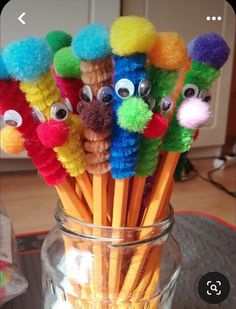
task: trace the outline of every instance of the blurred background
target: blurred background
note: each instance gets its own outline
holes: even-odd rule
[[[50,30],[63,30],[73,35],[83,26],[91,22],[100,22],[110,26],[115,18],[121,15],[133,15],[144,16],[154,23],[158,32],[167,31],[177,31],[187,43],[196,36],[206,32],[215,32],[223,36],[231,49],[230,58],[223,68],[220,77],[214,84],[212,91],[212,106],[213,114],[212,118],[201,131],[198,139],[194,144],[188,156],[191,162],[187,160],[182,181],[176,184],[172,199],[172,203],[176,211],[185,210],[198,210],[215,215],[230,223],[235,225],[235,198],[226,191],[236,191],[235,166],[236,142],[236,65],[234,48],[235,42],[235,13],[229,3],[223,0],[95,0],[12,0],[4,7],[1,17],[1,47],[14,40],[30,35],[44,36]],[[1,199],[11,218],[16,232],[21,233],[49,229],[54,225],[53,213],[56,205],[57,195],[55,190],[44,185],[42,179],[38,176],[26,154],[24,153],[14,158],[1,153],[0,165],[1,181]],[[224,186],[227,190],[220,190],[209,181],[207,173],[222,164],[222,168],[214,172],[214,180]],[[18,18],[23,12],[25,24],[21,23]],[[225,161],[215,159],[225,156]]]

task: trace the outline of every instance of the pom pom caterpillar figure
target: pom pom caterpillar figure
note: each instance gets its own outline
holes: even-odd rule
[[[162,121],[164,126],[167,128],[168,120],[166,120],[168,112],[173,108],[173,94],[177,81],[179,75],[179,71],[184,64],[187,58],[186,47],[181,37],[176,33],[158,33],[154,46],[149,54],[150,64],[148,68],[148,77],[151,83],[151,96],[154,100],[153,111],[158,112],[163,114],[165,118]],[[157,164],[159,155],[159,151],[161,143],[161,138],[152,139],[142,136],[136,171],[136,175],[133,182],[133,187],[130,200],[127,224],[129,226],[136,226],[143,196],[146,178],[146,177],[154,174]],[[148,135],[152,134],[153,130],[149,127],[144,131],[150,132]]]
[[[27,100],[31,106],[37,108],[47,120],[37,128],[38,135],[42,143],[47,147],[52,148],[57,153],[57,157],[64,167],[70,176],[74,177],[85,190],[91,191],[87,196],[90,209],[94,208],[90,197],[92,188],[90,180],[85,172],[85,164],[84,153],[81,140],[82,128],[78,115],[71,114],[64,103],[57,87],[52,73],[50,67],[52,60],[51,50],[44,40],[36,37],[29,37],[10,44],[4,50],[4,61],[8,71],[13,78],[20,80],[20,88],[25,94]],[[63,131],[61,128],[63,125]]]
[[[110,37],[114,63],[114,79],[115,89],[113,109],[114,113],[113,122],[111,146],[110,153],[111,151],[110,161],[112,169],[112,176],[119,179],[131,177],[135,174],[138,153],[140,146],[140,141],[141,135],[148,123],[152,120],[153,114],[148,105],[150,87],[150,83],[147,78],[147,73],[145,68],[146,60],[146,55],[151,49],[155,41],[156,33],[153,25],[143,18],[132,16],[128,17],[121,17],[116,20],[111,28]]]
[[[4,59],[9,72],[13,78],[20,80],[20,88],[26,95],[28,101],[32,107],[36,107],[48,121],[40,125],[38,129],[39,136],[45,146],[53,148],[57,154],[58,158],[71,176],[76,176],[84,172],[84,160],[80,137],[82,129],[78,116],[69,113],[61,97],[50,69],[51,59],[51,52],[44,40],[34,37],[29,38],[16,42],[10,44],[5,50],[4,55]],[[62,138],[61,130],[57,127],[60,122],[67,128],[69,133],[68,138]]]
[[[109,33],[107,28],[101,24],[91,24],[81,29],[75,37],[72,44],[74,53],[82,59],[81,61],[82,79],[85,85],[81,91],[80,97],[81,101],[78,105],[78,109],[80,114],[80,118],[85,128],[84,131],[85,141],[84,146],[86,154],[86,168],[90,173],[99,175],[108,172],[110,169],[110,165],[108,161],[109,157],[109,152],[112,117],[112,107],[113,97],[112,78],[113,72],[111,55],[111,51],[109,45]],[[96,41],[92,38],[96,32]],[[94,55],[91,54],[94,50]],[[95,46],[91,43],[94,42]]]
[[[53,54],[53,65],[51,66],[53,74],[55,78],[57,86],[60,90],[62,96],[65,100],[65,103],[70,111],[74,113],[77,113],[76,107],[79,101],[79,92],[83,85],[81,78],[80,63],[80,59],[76,58],[73,54],[71,49],[72,37],[68,34],[64,32],[60,31],[50,31],[45,38],[51,49]]]
[[[169,127],[167,135],[164,140],[162,147],[164,151],[186,152],[190,149],[196,130],[206,122],[210,116],[210,111],[209,102],[211,98],[211,95],[209,91],[213,82],[219,75],[220,69],[227,60],[230,52],[229,48],[221,36],[215,33],[207,33],[195,38],[189,45],[188,52],[191,62],[189,71],[186,73],[182,90],[177,101],[177,107]]]
[[[150,65],[148,69],[148,76],[151,83],[151,97],[155,99],[155,104],[153,108],[153,111],[162,113],[167,119],[167,113],[173,109],[173,93],[179,76],[179,72],[185,63],[187,59],[186,47],[181,37],[176,33],[166,32],[168,33],[159,33],[154,46],[149,55]],[[162,139],[149,139],[143,136],[141,142],[140,152],[139,153],[136,174],[142,176],[148,176],[153,174],[157,165],[158,155],[158,149]]]
[[[57,159],[56,155],[54,151],[42,145],[37,135],[37,128],[40,123],[40,118],[42,121],[42,115],[36,110],[33,111],[29,106],[22,92],[19,87],[19,82],[6,78],[7,74],[0,76],[5,78],[0,80],[0,115],[2,116],[5,123],[8,127],[3,128],[1,131],[1,148],[6,151],[12,154],[18,153],[21,150],[26,150],[28,155],[41,174],[48,185],[56,185],[64,181],[67,174],[65,170]],[[19,148],[19,143],[23,145]],[[2,58],[0,54],[1,62]]]

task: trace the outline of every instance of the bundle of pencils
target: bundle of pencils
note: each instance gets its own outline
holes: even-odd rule
[[[25,149],[47,184],[55,186],[63,205],[65,212],[77,219],[98,225],[114,228],[150,226],[166,218],[173,186],[173,176],[180,154],[189,150],[198,130],[210,118],[210,89],[213,82],[219,75],[220,69],[228,59],[229,48],[224,40],[216,33],[207,33],[193,39],[187,47],[179,34],[170,32],[157,33],[153,25],[142,17],[128,16],[118,18],[109,30],[102,24],[92,24],[84,27],[72,39],[67,33],[55,31],[48,34],[45,39],[30,37],[10,44],[0,53],[0,111],[6,126],[1,132],[2,150],[13,154]],[[110,308],[107,303],[114,304],[115,308],[123,308],[124,303],[136,303],[147,300],[152,296],[159,281],[160,261],[162,254],[162,247],[154,249],[144,248],[132,250],[129,257],[124,256],[122,250],[109,250],[104,254],[101,244],[96,244],[89,248],[95,258],[87,287],[80,284],[81,295],[107,304],[93,308]],[[149,176],[153,176],[154,181],[144,203],[144,189]],[[70,253],[71,244],[65,245],[67,257]],[[140,238],[148,237],[148,232],[142,232]],[[96,232],[95,237],[103,237]],[[82,308],[90,308],[88,304]]]

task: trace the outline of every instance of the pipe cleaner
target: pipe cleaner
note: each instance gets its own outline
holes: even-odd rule
[[[187,54],[186,47],[181,37],[176,33],[167,32],[165,33],[159,33],[154,46],[148,56],[151,64],[148,69],[148,76],[151,83],[151,96],[155,101],[153,108],[153,112],[158,112],[164,115],[166,117],[162,120],[164,128],[162,131],[164,133],[167,126],[166,114],[173,108],[173,93],[179,76],[178,72],[184,64],[187,58]],[[141,143],[136,172],[137,175],[144,176],[152,175],[154,172],[157,164],[161,142],[161,138],[153,139],[149,139],[142,135]]]
[[[74,39],[72,45],[75,55],[81,58],[82,79],[85,85],[81,91],[80,96],[81,101],[78,105],[79,112],[81,121],[85,128],[84,131],[85,141],[84,146],[86,154],[86,169],[93,174],[104,174],[110,170],[110,165],[108,161],[110,155],[109,154],[110,141],[112,118],[112,108],[113,96],[112,79],[113,71],[111,55],[111,49],[109,45],[109,31],[103,24],[90,24],[80,30]]]
[[[27,100],[31,106],[38,109],[48,121],[38,125],[37,132],[42,143],[47,147],[53,148],[56,153],[59,160],[71,176],[77,176],[84,172],[85,166],[84,154],[82,144],[80,137],[82,132],[81,124],[78,116],[69,112],[61,97],[50,68],[52,57],[50,49],[44,40],[36,37],[30,37],[12,43],[4,49],[4,60],[7,68],[12,77],[20,81],[20,88],[25,94]]]
[[[210,89],[214,80],[219,76],[221,68],[227,60],[229,55],[230,50],[227,44],[222,37],[215,33],[207,33],[200,36],[191,41],[188,47],[188,53],[191,59],[190,70],[186,73],[182,90],[177,101],[177,108],[175,111],[173,119],[170,123],[167,135],[164,140],[162,147],[164,151],[184,152],[189,150],[194,138],[195,130],[204,124],[210,116],[210,112],[209,103],[211,99]]]
[[[112,177],[120,179],[130,177],[135,174],[138,153],[140,146],[140,137],[147,124],[152,118],[153,114],[145,100],[150,91],[150,83],[147,79],[147,73],[145,68],[146,60],[146,55],[151,49],[155,41],[156,36],[156,32],[152,24],[143,18],[132,16],[127,17],[121,17],[116,20],[111,28],[110,38],[113,55],[114,65],[114,82],[115,86],[113,110],[114,111],[112,131],[112,135],[110,153],[110,161],[112,169]]]
[[[28,155],[32,160],[33,163],[43,177],[46,183],[53,186],[62,182],[65,178],[67,174],[65,170],[57,159],[54,151],[42,145],[37,135],[36,129],[40,123],[38,119],[38,112],[31,109],[28,104],[23,93],[22,92],[19,87],[19,82],[8,79],[0,80],[0,115],[2,116],[5,123],[8,127],[3,128],[1,131],[1,148],[5,151],[9,152],[13,154],[17,153],[21,150],[26,150]]]

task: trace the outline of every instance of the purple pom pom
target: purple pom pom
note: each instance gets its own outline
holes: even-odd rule
[[[177,113],[177,119],[180,125],[185,128],[192,129],[196,129],[203,125],[209,118],[210,116],[210,111],[209,104],[206,103],[197,98],[191,98],[183,101],[181,105],[179,107]]]
[[[215,33],[207,33],[198,37],[191,41],[188,45],[188,51],[189,55],[193,60],[205,63],[218,69],[220,69],[224,64],[227,60],[230,52],[230,49],[224,39],[219,35]]]

